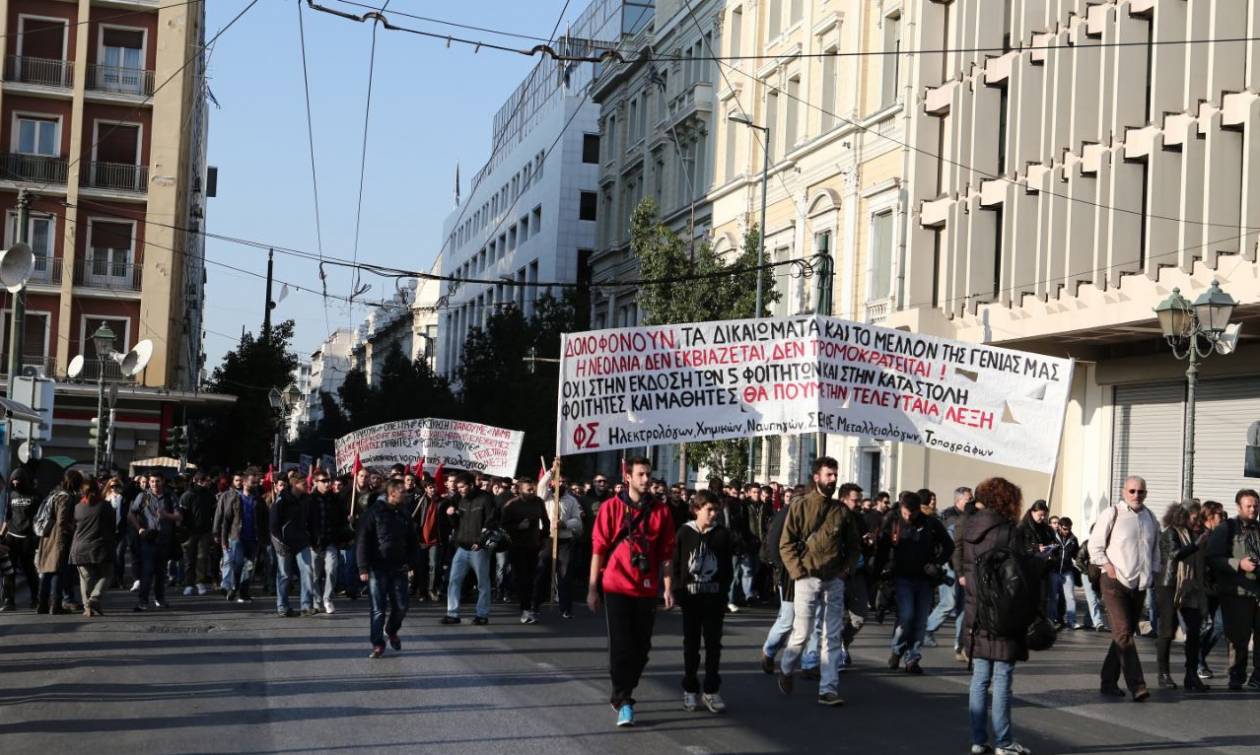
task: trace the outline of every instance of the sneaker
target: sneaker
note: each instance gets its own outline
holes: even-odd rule
[[[452,625],[461,623],[460,617],[447,615],[440,620],[440,624],[448,625]]]
[[[529,611],[523,611],[521,615],[519,620],[521,624],[525,624],[530,623],[529,618]]]
[[[147,606],[143,604],[137,604],[133,609],[134,612],[144,612],[148,610]]]
[[[279,609],[277,612],[277,616],[280,618],[287,618],[294,614],[292,611],[287,609]]]
[[[918,661],[911,661],[906,666],[906,671],[913,675],[922,675],[924,672]]]
[[[727,609],[730,614],[738,613],[740,609],[736,604],[732,603],[728,603]]]
[[[156,608],[161,609],[165,609],[169,607],[169,603],[165,601],[154,600],[152,605]]]
[[[926,633],[923,641],[921,646],[929,648],[934,648],[938,647],[938,643],[935,638],[934,633]]]
[[[1254,677],[1254,676],[1246,682],[1244,686],[1247,690],[1254,691],[1260,691],[1260,678]]]
[[[318,615],[319,611],[315,608],[311,607],[312,608],[306,608],[301,610],[301,617],[312,617]]]
[[[140,588],[140,581],[136,579],[130,589],[131,592],[138,592]]]
[[[958,662],[965,664],[969,662],[969,658],[965,650],[961,649],[955,649],[954,654],[954,659]]]
[[[538,613],[531,611],[527,612],[524,623],[529,624],[533,624],[537,623],[538,619]]]
[[[561,615],[563,619],[572,619],[573,615],[571,611],[564,611]]]
[[[972,755],[988,755],[993,752],[992,748],[986,744],[984,745],[972,744],[969,752]]]
[[[1139,687],[1133,691],[1132,696],[1134,702],[1146,702],[1150,697],[1150,692],[1145,685]]]
[[[387,636],[390,647],[397,651],[401,651],[402,645],[400,637],[396,634],[391,634]]]
[[[813,667],[811,668],[805,668],[801,669],[800,675],[805,679],[813,681],[818,681],[821,676],[820,667]]]
[[[777,683],[780,690],[784,695],[789,695],[792,693],[794,686],[794,678],[789,674],[785,674],[780,671],[776,675],[777,679]]]
[[[773,675],[775,672],[775,664],[773,658],[764,654],[764,651],[761,655],[760,666],[764,674]]]
[[[488,625],[489,621],[488,617],[476,616],[472,622],[475,625],[481,626]]]
[[[624,704],[617,710],[616,727],[633,727],[635,724],[633,707],[628,704]]]
[[[1075,623],[1071,626],[1073,631],[1080,631],[1085,628],[1083,624],[1079,623]]]
[[[380,659],[384,654],[385,646],[374,646],[371,652],[368,657],[370,659]]]
[[[887,662],[887,668],[894,670],[898,668],[901,661],[901,654],[893,651],[889,656]]]
[[[1211,679],[1215,676],[1207,664],[1201,664],[1197,671],[1197,676],[1201,679]]]
[[[994,749],[995,755],[1031,755],[1031,750],[1016,742],[1012,742],[1005,746],[999,746]]]
[[[206,584],[200,584],[196,587],[198,596],[203,596],[211,592],[211,587]]]
[[[844,700],[835,692],[827,692],[819,695],[818,698],[818,702],[820,705],[831,706],[840,706],[844,704]]]
[[[235,603],[240,604],[245,604],[253,601],[249,598],[244,596],[239,596],[235,598]]]
[[[712,694],[706,694],[702,695],[702,700],[705,706],[711,713],[720,714],[726,712],[726,704],[717,692]]]
[[[1105,684],[1100,687],[1100,694],[1110,697],[1122,698],[1126,696],[1126,694],[1117,684]]]
[[[226,594],[226,600],[229,602],[235,602],[237,599],[237,592],[234,590],[228,590]]]
[[[193,596],[195,593],[195,588],[191,585],[184,588],[183,595],[186,596]]]
[[[331,615],[335,613],[334,605],[332,601],[326,601],[324,605],[324,609],[325,613]]]
[[[686,712],[695,712],[698,707],[698,697],[697,693],[687,692],[683,692],[683,707]]]

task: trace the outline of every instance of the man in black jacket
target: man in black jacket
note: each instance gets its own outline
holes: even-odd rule
[[[459,609],[464,579],[471,568],[475,572],[477,584],[478,596],[473,624],[487,625],[491,601],[491,573],[490,553],[481,546],[484,531],[497,526],[498,510],[490,493],[476,487],[472,473],[462,472],[457,475],[455,484],[458,500],[447,507],[446,514],[454,522],[453,543],[455,550],[451,561],[447,598],[447,612],[441,621],[444,625],[460,623]]]
[[[184,595],[207,594],[211,588],[210,580],[212,567],[212,544],[215,538],[213,531],[216,502],[210,487],[208,476],[203,472],[197,472],[192,483],[179,499],[178,507],[183,515],[183,524],[188,534],[187,538],[183,543]]]
[[[299,475],[293,475],[289,485],[274,502],[269,513],[269,529],[277,563],[276,578],[277,613],[283,617],[291,617],[295,615],[289,604],[288,590],[295,576],[299,577],[301,615],[306,616],[314,615],[312,580],[312,555],[310,547],[310,527],[307,519],[306,480]]]
[[[934,584],[945,575],[943,567],[953,553],[954,545],[944,527],[936,517],[922,514],[922,498],[916,493],[907,491],[900,495],[897,509],[886,520],[877,543],[877,568],[892,579],[897,609],[897,622],[892,639],[888,667],[894,670],[904,661],[906,671],[913,674],[923,674],[920,663],[922,642],[931,605]]]
[[[405,497],[401,480],[387,483],[385,500],[379,500],[361,515],[356,544],[356,560],[360,568],[359,579],[368,584],[371,604],[370,639],[372,646],[370,659],[380,658],[384,653],[386,637],[393,650],[400,651],[402,647],[398,633],[408,608],[411,558],[418,545],[414,523],[402,504]]]
[[[344,501],[341,497],[331,491],[331,479],[328,473],[322,470],[316,470],[313,476],[315,489],[308,499],[308,519],[312,552],[313,579],[312,583],[316,593],[315,604],[316,611],[321,608],[328,614],[335,613],[333,598],[337,584],[340,565],[340,552],[342,548],[348,548],[354,539],[354,532],[350,527]],[[319,597],[318,587],[322,580],[322,602]]]

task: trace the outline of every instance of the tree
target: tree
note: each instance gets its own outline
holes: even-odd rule
[[[541,361],[528,362],[531,354],[541,359],[556,359],[559,354],[561,334],[574,329],[575,313],[571,297],[557,300],[548,293],[539,298],[529,318],[513,304],[503,308],[490,317],[484,329],[474,329],[466,339],[459,371],[461,418],[525,432],[525,436],[518,464],[518,473],[533,474],[537,469],[535,460],[541,456],[549,460],[555,453],[555,427],[557,404],[558,363]]]
[[[380,374],[373,385],[368,385],[366,373],[360,368],[350,369],[338,391],[342,408],[333,416],[345,419],[345,428],[326,427],[325,431],[341,430],[334,437],[377,424],[395,421],[448,415],[457,411],[455,399],[445,379],[435,374],[424,359],[409,360],[396,341],[390,347],[381,366]],[[325,419],[331,416],[325,411]]]
[[[631,251],[639,259],[641,278],[661,282],[640,286],[638,302],[645,324],[671,324],[747,318],[754,317],[757,277],[762,276],[763,294],[762,316],[768,315],[772,304],[780,298],[771,268],[756,270],[761,230],[753,224],[746,233],[740,254],[728,263],[705,242],[691,252],[685,242],[659,220],[656,203],[648,197],[634,211],[631,223]],[[742,475],[748,467],[747,441],[734,439],[687,444],[689,466],[694,462],[726,477]],[[683,278],[699,275],[712,276],[697,280]]]
[[[293,321],[284,321],[256,337],[251,333],[244,333],[236,349],[225,354],[222,364],[215,368],[206,386],[209,391],[236,396],[236,401],[230,408],[192,420],[192,457],[202,465],[239,468],[251,463],[261,464],[272,458],[274,436],[277,428],[277,418],[268,397],[273,388],[282,389],[290,383],[299,360],[291,348],[294,326]]]

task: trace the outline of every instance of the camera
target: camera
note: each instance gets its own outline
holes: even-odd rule
[[[649,561],[646,553],[638,551],[631,551],[630,558],[630,563],[634,569],[641,573],[649,571]]]
[[[933,563],[929,563],[924,566],[924,574],[937,585],[943,584],[949,586],[953,586],[955,582],[954,578],[950,577],[940,565]]]

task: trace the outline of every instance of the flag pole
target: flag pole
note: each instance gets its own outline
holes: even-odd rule
[[[561,512],[560,502],[561,498],[559,481],[560,463],[560,458],[556,457],[553,463],[551,482],[555,487],[553,502],[553,514],[551,518],[551,555],[550,566],[551,570],[550,583],[553,589],[553,601],[555,606],[559,607],[557,572],[559,519]]]

